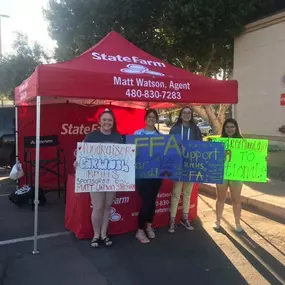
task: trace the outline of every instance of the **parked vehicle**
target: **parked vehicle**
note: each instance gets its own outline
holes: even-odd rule
[[[208,122],[204,121],[205,122],[198,123],[197,126],[199,127],[201,132],[203,136],[211,135],[213,133],[212,130],[212,129]]]
[[[198,117],[194,117],[194,120],[196,124],[198,124],[204,122],[204,120],[202,118]]]
[[[159,116],[159,121],[160,125],[161,123],[165,123],[165,120],[167,120],[167,116],[163,115]]]
[[[13,107],[0,107],[0,167],[6,167],[11,166],[15,164],[15,108]]]
[[[169,118],[169,117],[165,119],[164,124],[168,127],[172,127],[175,122],[177,121],[178,117],[179,116],[173,116],[171,121]]]

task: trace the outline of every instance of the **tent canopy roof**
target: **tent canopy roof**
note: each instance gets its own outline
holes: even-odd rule
[[[34,104],[36,96],[42,96],[42,103],[57,103],[69,101],[74,102],[83,101],[95,104],[105,104],[109,102],[114,102],[120,105],[131,105],[144,108],[146,104],[153,107],[164,108],[179,104],[188,104],[192,103],[207,104],[227,103],[234,104],[238,102],[238,88],[237,81],[221,81],[190,73],[182,69],[175,67],[148,54],[132,44],[116,32],[111,32],[99,42],[79,56],[71,60],[61,63],[41,65],[37,67],[33,74],[15,89],[15,105]]]

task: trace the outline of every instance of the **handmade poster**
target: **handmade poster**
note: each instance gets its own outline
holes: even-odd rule
[[[266,160],[268,152],[268,140],[245,139],[229,138],[215,138],[214,141],[224,143],[226,152],[225,161],[224,179],[227,180],[245,181],[252,182],[261,182],[265,183],[267,180],[267,160]]]
[[[182,166],[180,173],[177,175],[181,181],[185,181],[201,183],[214,183],[219,184],[223,183],[224,171],[224,153],[225,155],[224,145],[220,143],[214,142],[188,141],[183,141]]]
[[[135,136],[126,136],[126,142],[132,144],[136,144],[136,179],[147,179],[164,178],[175,179],[178,177],[174,175],[181,166],[182,160],[181,161],[182,147],[181,140],[178,136],[168,135],[146,136],[139,135]]]
[[[135,191],[135,156],[136,152],[135,145],[129,144],[94,143],[87,143],[83,142],[77,144],[76,161],[75,192],[79,193],[84,192],[104,192]]]
[[[167,136],[158,135],[156,136],[127,136],[127,142],[136,144],[136,178],[144,179],[167,178],[176,181],[207,183],[223,183],[224,159],[224,146],[220,143],[193,141],[182,141],[180,136],[166,135]]]

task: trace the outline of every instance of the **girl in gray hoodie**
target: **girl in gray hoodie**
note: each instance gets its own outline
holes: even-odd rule
[[[171,214],[169,232],[174,233],[176,228],[175,221],[176,215],[181,193],[183,187],[183,217],[181,223],[186,229],[190,230],[194,230],[190,223],[188,218],[190,205],[190,199],[193,186],[193,183],[187,182],[175,181],[173,185],[172,195],[171,200],[171,211],[170,209]],[[202,140],[202,137],[200,129],[197,126],[194,121],[192,108],[188,107],[184,107],[180,112],[179,116],[177,121],[171,129],[169,134],[174,135],[180,135],[182,140]]]

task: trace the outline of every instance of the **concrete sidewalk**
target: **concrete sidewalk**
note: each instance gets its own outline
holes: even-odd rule
[[[283,181],[270,179],[267,183],[254,183],[246,182],[243,187],[242,192],[242,203],[243,207],[250,209],[257,210],[262,214],[271,216],[280,219],[285,222],[285,182]],[[216,186],[213,184],[200,184],[199,190],[201,194],[205,194],[210,197],[216,198]],[[227,203],[230,201],[230,194],[228,193]]]

